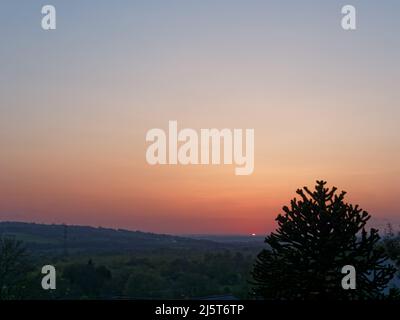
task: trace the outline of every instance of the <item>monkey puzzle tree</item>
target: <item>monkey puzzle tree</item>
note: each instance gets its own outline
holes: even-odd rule
[[[337,193],[335,186],[331,189],[325,187],[326,182],[318,180],[314,191],[310,191],[307,187],[297,190],[300,199],[293,198],[289,207],[283,207],[284,214],[279,214],[277,218],[278,226],[277,230],[266,237],[265,242],[270,246],[259,254],[252,272],[254,289],[252,293],[258,297],[269,299],[339,299],[343,300],[352,299],[380,299],[385,297],[383,291],[396,272],[395,268],[387,263],[387,257],[382,247],[377,245],[380,237],[376,229],[365,230],[366,223],[370,219],[370,215],[358,207],[344,202],[345,192]],[[341,283],[344,276],[341,271],[345,265],[351,265],[355,267],[356,273],[356,290],[344,290]]]

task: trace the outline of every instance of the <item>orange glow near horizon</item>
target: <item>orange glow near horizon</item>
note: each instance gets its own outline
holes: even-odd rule
[[[67,160],[61,163],[52,162],[27,169],[29,173],[22,170],[9,171],[1,192],[2,199],[0,209],[4,213],[1,220],[17,220],[53,223],[86,224],[95,226],[112,227],[166,233],[192,234],[207,233],[242,234],[264,234],[275,229],[275,218],[281,211],[281,206],[288,204],[295,195],[296,189],[305,185],[312,187],[316,179],[313,170],[286,167],[263,166],[257,160],[255,173],[250,176],[234,176],[232,166],[217,165],[213,166],[149,166],[144,159],[130,162],[126,159],[117,161],[113,156],[108,161],[103,158],[97,162],[89,158],[72,166]],[[388,175],[358,172],[355,167],[351,175],[324,168],[320,170],[325,173],[323,179],[327,179],[330,186],[334,185],[349,192],[347,200],[358,203],[376,218],[384,218],[381,212],[396,212],[396,207],[388,205],[396,203],[394,193],[385,193],[386,189],[395,188],[398,180]],[[369,185],[370,179],[375,179],[375,185]]]

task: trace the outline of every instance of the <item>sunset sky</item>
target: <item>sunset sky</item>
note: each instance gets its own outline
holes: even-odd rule
[[[348,201],[357,203],[370,212],[378,225],[391,221],[400,225],[400,62],[400,1],[281,1],[192,0],[124,1],[39,1],[3,0],[0,4],[0,220],[89,225],[178,234],[263,234],[275,228],[274,218],[295,194],[296,189],[322,179],[348,192]],[[251,176],[234,176],[234,165],[149,166],[146,161],[146,132],[153,128],[168,129],[168,120],[177,120],[180,128],[255,128],[255,170]],[[349,2],[357,8],[357,31],[345,31],[340,27],[341,7]],[[41,30],[41,7],[45,4],[55,5],[57,12],[57,29],[52,31]]]

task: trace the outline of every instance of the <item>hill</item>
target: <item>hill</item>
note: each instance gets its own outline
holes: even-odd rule
[[[212,250],[228,248],[230,245],[208,240],[194,239],[184,237],[127,230],[85,226],[64,225],[52,224],[51,225],[43,224],[16,222],[0,222],[0,236],[11,237],[23,241],[30,252],[40,252],[63,253],[66,249],[68,253],[122,253],[136,251],[151,250],[174,249],[203,250]]]

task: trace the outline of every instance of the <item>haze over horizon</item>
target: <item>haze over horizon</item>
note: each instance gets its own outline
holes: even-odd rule
[[[400,204],[397,197],[400,186],[400,141],[399,128],[400,38],[395,30],[400,30],[400,1],[351,1],[358,9],[358,29],[351,33],[340,28],[341,0],[318,3],[314,1],[192,1],[173,0],[145,2],[117,1],[111,6],[109,1],[51,1],[57,9],[57,30],[46,32],[40,28],[40,7],[33,2],[2,1],[0,15],[0,35],[3,44],[0,55],[0,220],[89,225],[174,234],[264,234],[275,229],[274,219],[296,194],[296,189],[306,186],[313,188],[316,179],[328,180],[328,185],[348,192],[346,201],[359,205],[374,217],[373,223],[384,225],[387,220],[400,225]],[[251,176],[232,175],[234,165],[151,166],[146,163],[146,132],[153,128],[167,129],[169,120],[177,120],[179,128],[255,128],[255,170]]]

